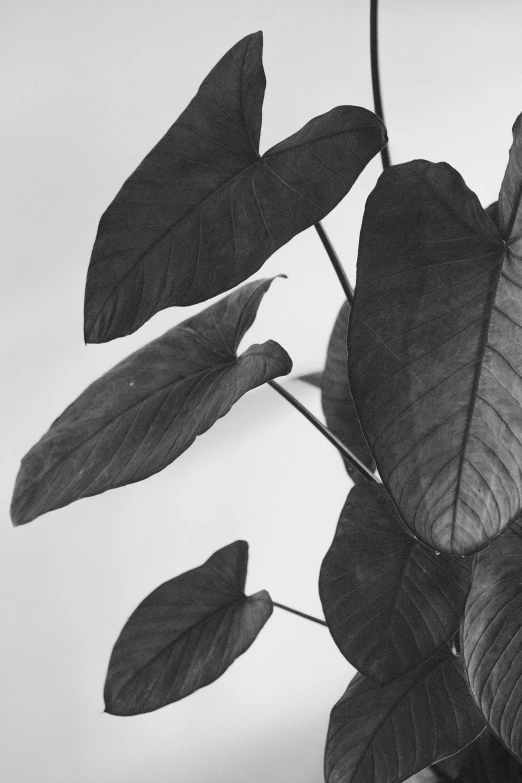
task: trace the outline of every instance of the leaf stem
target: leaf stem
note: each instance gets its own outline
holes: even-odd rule
[[[378,0],[371,0],[370,9],[370,39],[371,67],[372,85],[375,114],[384,122],[384,116],[381,95],[379,67],[378,46]],[[381,156],[383,169],[388,168],[391,164],[388,146],[385,146],[381,151]]]
[[[275,606],[314,622],[322,625],[327,627],[327,623],[323,620],[319,619],[307,614],[297,610],[291,608],[276,602],[272,601],[273,606]]]
[[[354,294],[353,289],[350,283],[338,256],[321,222],[319,222],[314,226],[328,255],[348,301],[352,306]]]
[[[359,471],[364,478],[376,483],[380,483],[376,477],[343,443],[298,400],[282,386],[275,381],[270,381],[267,383],[304,416],[339,450],[342,455],[353,467]]]

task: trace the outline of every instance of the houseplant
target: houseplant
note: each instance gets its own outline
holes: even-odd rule
[[[222,74],[222,67],[237,68],[237,60],[242,64],[238,73],[244,74],[249,89],[245,89],[244,97],[257,105],[250,109],[254,130],[246,134],[250,144],[257,128],[254,121],[259,121],[259,95],[261,82],[258,69],[260,68],[260,38],[254,34],[236,45],[231,54],[221,63],[221,69],[214,71],[214,83],[206,83],[207,102],[202,109],[199,105],[192,106],[193,114],[176,126],[165,146],[157,148],[148,164],[142,167],[102,223],[88,283],[87,314],[87,336],[95,341],[136,329],[154,310],[169,304],[186,304],[193,301],[191,296],[201,297],[201,288],[211,276],[211,271],[199,277],[197,273],[204,263],[215,258],[209,252],[214,253],[217,246],[224,263],[220,262],[220,272],[227,271],[227,280],[212,280],[212,285],[202,296],[212,296],[238,283],[257,268],[267,254],[287,239],[288,235],[316,222],[343,195],[347,186],[335,185],[335,194],[333,175],[350,183],[360,166],[361,147],[356,147],[355,161],[345,150],[340,150],[340,138],[346,134],[345,122],[349,124],[350,141],[354,135],[363,149],[363,166],[365,158],[374,155],[385,138],[382,136],[382,125],[364,110],[336,111],[315,121],[298,138],[263,156],[265,160],[261,162],[249,149],[245,138],[239,138],[239,131],[233,129],[238,125],[237,102],[223,104],[221,92],[213,93],[218,86],[230,98],[230,77]],[[237,363],[233,355],[239,338],[254,317],[256,307],[268,287],[268,283],[252,283],[213,306],[205,315],[196,317],[161,342],[161,339],[150,349],[144,349],[88,390],[86,396],[83,396],[67,410],[60,420],[56,421],[47,437],[32,451],[32,455],[24,463],[13,507],[16,522],[29,521],[32,517],[93,492],[100,492],[119,484],[134,481],[160,469],[190,445],[191,439],[226,411],[239,392],[288,371],[290,365],[283,349],[272,343],[246,353]],[[476,202],[448,166],[442,169],[419,163],[393,169],[379,183],[369,203],[361,242],[360,270],[366,272],[371,264],[365,261],[367,257],[380,257],[372,242],[382,241],[383,235],[390,246],[389,234],[393,243],[427,241],[425,233],[419,239],[414,230],[426,231],[430,242],[441,239],[445,250],[453,248],[452,242],[473,242],[487,252],[478,255],[498,269],[495,253],[504,252],[504,245],[495,226],[476,206]],[[171,242],[172,238],[164,226],[164,214],[154,195],[154,211],[140,215],[143,222],[139,231],[143,232],[145,225],[147,233],[158,215],[158,224],[153,226],[156,232],[154,238],[146,237],[149,244],[162,248],[161,242],[168,242],[157,258],[163,263],[160,277],[157,271],[149,277],[140,259],[125,259],[126,249],[114,244],[115,227],[120,232],[122,223],[129,223],[133,233],[139,223],[135,216],[126,221],[129,202],[141,201],[148,210],[152,201],[152,193],[157,191],[158,186],[150,172],[160,170],[165,161],[165,156],[171,156],[170,139],[177,134],[184,121],[185,129],[176,141],[184,155],[184,166],[188,156],[187,127],[192,127],[191,133],[200,137],[208,126],[198,126],[198,122],[203,122],[208,101],[215,101],[213,112],[222,113],[229,121],[222,120],[220,142],[232,140],[239,145],[245,142],[239,153],[236,150],[234,160],[219,158],[219,166],[227,166],[228,177],[231,171],[240,190],[233,212],[230,212],[230,199],[234,196],[227,190],[227,212],[224,212],[224,202],[219,201],[224,191],[213,201],[210,215],[199,213],[199,222],[192,221],[188,230],[193,232],[193,245],[190,236],[183,234]],[[477,534],[471,544],[467,523],[459,521],[453,541],[451,535],[449,543],[443,522],[441,533],[431,537],[433,525],[431,527],[422,516],[417,524],[417,518],[412,523],[408,513],[407,502],[404,508],[401,507],[401,522],[410,523],[414,532],[425,544],[415,544],[415,539],[400,538],[401,557],[410,548],[408,557],[420,557],[419,552],[426,558],[424,569],[435,568],[437,574],[444,574],[447,569],[448,579],[453,579],[459,590],[456,598],[451,592],[442,598],[454,609],[442,624],[442,636],[426,641],[426,629],[414,628],[423,637],[414,661],[399,661],[399,670],[396,663],[371,659],[371,650],[363,650],[363,653],[370,656],[369,670],[376,679],[382,681],[391,678],[392,682],[414,670],[419,675],[418,662],[425,661],[427,648],[431,654],[444,643],[449,642],[448,627],[454,628],[455,607],[461,608],[467,589],[466,579],[469,577],[469,563],[447,559],[444,554],[471,556],[485,546],[498,546],[493,540],[512,520],[506,509],[511,503],[515,509],[514,488],[510,489],[509,502],[504,498],[504,508],[498,510],[498,517],[488,517],[487,530],[472,528]],[[163,400],[163,411],[168,410],[167,420],[172,416],[172,411],[183,414],[187,404],[197,402],[196,409],[199,415],[203,407],[203,416],[196,419],[193,409],[187,419],[183,419],[182,435],[176,435],[174,444],[171,435],[167,444],[163,440],[167,428],[161,408],[143,409],[143,423],[133,418],[124,422],[124,428],[112,427],[104,439],[98,441],[99,454],[93,454],[90,464],[85,453],[78,446],[86,437],[93,438],[93,419],[97,419],[96,428],[106,424],[106,417],[121,415],[121,404],[135,406],[141,401],[139,395],[146,386],[147,400],[151,389],[160,391],[157,386],[160,371],[163,385],[168,384],[170,398]],[[289,190],[288,171],[300,181],[319,177],[318,169],[310,169],[310,162],[295,154],[297,145],[310,144],[311,137],[314,143],[328,147],[324,161],[325,149],[319,148],[319,170],[330,172],[326,181],[312,184],[312,196],[305,209],[295,207],[291,201],[276,202],[282,196],[271,188],[280,173],[277,169],[274,172],[274,159],[279,163],[282,161],[283,182],[277,185],[281,192]],[[348,615],[347,607],[343,610],[343,617],[336,617],[339,595],[330,596],[329,569],[335,569],[340,548],[343,563],[350,552],[344,552],[343,542],[346,532],[342,527],[325,562],[322,585],[325,613],[336,640],[349,658],[358,663],[360,641],[351,633],[346,641],[335,626]],[[374,409],[366,422],[364,409],[369,386],[372,391],[376,372],[389,372],[393,378],[398,371],[392,372],[381,356],[377,368],[369,362],[370,381],[363,373],[361,376],[352,375],[352,385],[366,437],[373,447],[381,475],[388,482],[388,475],[396,467],[384,464],[392,450],[389,443],[378,453],[375,443],[381,434],[372,432]],[[363,509],[371,509],[371,521],[378,519],[384,524],[394,517],[385,490],[369,489],[365,484],[351,493],[346,512],[342,515],[342,523],[353,518],[352,506],[359,502]],[[376,315],[365,310],[379,295],[401,297],[403,290],[391,291],[388,284],[384,293],[372,287],[376,282],[371,276],[364,277],[364,286],[358,285],[352,324],[367,323],[369,315]],[[445,205],[450,200],[443,186],[447,186],[452,199],[459,195],[465,220],[461,216],[455,222],[459,227],[464,222],[467,231],[470,215],[479,222],[463,236],[451,233],[447,236],[442,232],[455,227],[447,220],[446,212],[436,211],[431,193],[440,186],[438,194]],[[255,600],[240,605],[242,611],[257,611],[253,614],[240,615],[244,622],[258,623],[254,630],[265,620],[272,604],[265,594]],[[401,323],[390,321],[380,325],[380,334],[391,331],[405,354],[418,349],[418,345],[411,347],[405,336],[412,332]],[[181,180],[183,185],[179,192],[169,192],[170,184],[161,183],[169,199],[185,199],[192,187],[201,201],[201,187],[215,187],[214,180],[209,184],[208,173],[196,184]],[[170,282],[168,263],[183,265],[189,256],[187,249],[195,246],[190,267],[181,270],[176,281],[182,280],[180,299],[175,299],[168,285]],[[471,289],[470,285],[479,285],[470,273],[464,280],[451,278],[447,288],[454,289],[461,285],[468,297],[471,290],[476,297],[470,301],[474,302],[484,296],[481,289]],[[451,676],[460,685],[457,663],[454,661],[460,651],[453,642],[447,655],[436,664],[451,669]],[[504,235],[504,241],[508,242],[512,219],[516,223],[512,201],[504,205],[504,223],[491,212]],[[221,553],[220,558],[233,554],[238,570],[239,587],[242,588],[242,575],[244,571],[244,546],[240,544]],[[452,741],[460,746],[477,730],[477,721],[463,727],[460,735],[460,725],[451,727]],[[122,263],[138,271],[139,275],[123,269],[126,281],[132,282],[121,290],[116,286],[109,296],[105,295],[114,279],[122,275]],[[514,154],[504,190],[504,201],[508,202],[512,179],[516,176],[516,155]],[[369,341],[356,336],[353,327],[351,339],[355,340],[349,354],[358,357],[357,351],[363,351]],[[67,454],[74,448],[74,460],[63,470],[64,462],[53,463],[60,454]],[[396,488],[387,483],[394,502],[400,507],[399,493],[404,488],[400,481]],[[165,357],[175,352],[178,357],[174,377],[168,374],[174,368],[165,362]],[[393,225],[379,223],[383,216],[395,222],[402,220],[396,236]],[[290,213],[293,225],[289,228],[281,214],[285,205]],[[430,409],[422,409],[421,417],[423,425],[430,423]],[[515,535],[516,524],[498,542],[505,546],[509,535]],[[115,706],[117,699],[111,696],[110,687],[107,695],[110,709],[121,709]],[[191,169],[177,171],[177,181],[186,174],[187,177],[194,176]],[[334,144],[325,144],[321,134],[325,127]],[[392,260],[399,262],[405,258],[411,259],[401,246],[401,252]],[[437,747],[435,755],[449,755],[448,746]],[[212,233],[205,236],[203,230],[208,216]],[[435,257],[437,263],[447,264],[456,259]],[[431,554],[422,547],[438,548],[443,554]],[[403,428],[406,435],[417,434],[414,426]],[[162,425],[157,432],[151,427],[153,417]],[[236,219],[240,223],[240,240],[235,239]],[[256,220],[255,242],[248,230]],[[346,168],[336,175],[337,164],[342,160]],[[422,191],[428,181],[431,202]],[[474,400],[479,381],[470,384]],[[465,710],[466,716],[473,716],[472,701]],[[257,239],[264,228],[262,247],[257,247]],[[244,173],[248,169],[248,177],[254,169],[256,179],[247,180]],[[431,762],[421,755],[415,762],[424,764]],[[208,155],[208,150],[197,147],[198,155]],[[296,194],[285,197],[296,200],[307,199]],[[439,301],[428,303],[431,308],[442,307]],[[386,405],[379,403],[378,411],[384,415]],[[144,186],[136,198],[136,191],[131,190],[137,183],[138,189]],[[139,645],[131,645],[133,650],[144,648],[141,640]],[[245,640],[240,633],[241,647],[252,640]],[[413,231],[411,240],[404,240],[408,231]],[[176,248],[180,245],[182,251],[176,261]],[[395,430],[392,446],[399,444]],[[385,671],[374,671],[371,666],[384,667]],[[109,256],[118,263],[106,265]],[[491,271],[489,266],[480,271],[485,275]],[[210,396],[212,404],[206,409],[205,402]],[[424,292],[425,282],[415,284]],[[151,431],[155,439],[152,443],[147,441]],[[391,530],[398,536],[398,522]],[[226,226],[223,217],[226,213],[230,222]],[[381,303],[378,311],[379,316],[385,311]],[[438,309],[430,322],[440,317]],[[465,308],[458,302],[459,315]],[[209,158],[202,160],[208,170]],[[268,219],[263,210],[272,210]],[[399,205],[395,213],[389,205]],[[413,293],[408,289],[408,305]],[[107,462],[103,465],[100,462],[100,454]],[[464,430],[468,429],[468,420],[465,418]],[[367,664],[357,666],[364,672]],[[413,294],[418,297],[420,290],[414,289]],[[406,774],[403,768],[397,774],[400,776]],[[485,342],[477,338],[482,349]],[[491,282],[485,294],[490,295]],[[313,187],[318,187],[320,200]],[[434,315],[429,308],[422,311]],[[494,492],[488,507],[493,505]],[[451,753],[460,747],[451,746]],[[235,272],[241,267],[239,279]],[[428,634],[433,636],[431,627],[428,627]],[[184,201],[180,208],[188,209]],[[362,512],[359,514],[359,524],[363,518]],[[179,581],[172,586],[177,591]],[[258,194],[257,185],[261,187],[261,195]],[[130,238],[135,245],[136,235]],[[375,326],[372,334],[379,334]],[[388,256],[382,262],[389,264]],[[368,642],[366,633],[362,642]],[[379,345],[371,347],[377,352]],[[392,354],[395,362],[397,350]],[[411,449],[418,447],[413,441]],[[116,463],[116,476],[112,471]],[[496,476],[501,468],[497,464]],[[434,605],[433,596],[428,603]],[[345,449],[346,459],[351,459]],[[437,372],[440,365],[434,363]],[[413,386],[410,378],[408,388]],[[213,668],[212,677],[218,669]],[[498,289],[498,281],[495,283],[495,290]],[[348,588],[343,588],[344,597]],[[400,649],[396,658],[401,658]],[[384,273],[378,278],[384,280]],[[342,399],[346,405],[347,396]],[[166,694],[170,701],[172,694]],[[159,706],[158,700],[152,706]],[[346,308],[342,311],[346,318]],[[416,772],[411,768],[406,772]],[[350,649],[355,644],[356,650]]]

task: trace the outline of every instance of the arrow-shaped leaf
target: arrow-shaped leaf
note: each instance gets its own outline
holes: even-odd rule
[[[328,783],[399,783],[429,765],[458,751],[474,739],[484,729],[484,720],[474,704],[455,657],[440,654],[423,666],[384,686],[358,675],[353,679],[344,695],[332,710],[326,746],[325,778]]]
[[[512,753],[522,761],[522,579],[522,523],[519,518],[502,536],[477,555],[471,587],[467,602],[463,627],[463,654],[472,693],[492,729]]]
[[[249,648],[273,611],[271,599],[265,590],[248,597],[244,594],[248,557],[248,544],[244,541],[236,541],[213,554],[204,564],[160,585],[135,610],[125,625],[112,651],[104,692],[106,711],[115,715],[128,716],[152,711],[183,698],[219,678],[234,661]]]
[[[362,426],[381,476],[406,524],[422,541],[437,550],[463,555],[479,550],[500,534],[522,509],[522,418],[520,414],[522,399],[522,299],[521,240],[514,234],[503,239],[459,174],[447,164],[416,161],[386,169],[367,203],[361,235],[357,282],[349,345],[351,389]],[[513,202],[503,196],[507,181],[511,183],[515,163],[512,154],[500,198],[505,213]],[[519,220],[511,215],[502,225],[514,220],[515,232]]]
[[[23,459],[16,483],[11,510],[14,525],[23,524],[50,510],[62,507],[75,500],[147,478],[170,464],[221,417],[248,391],[276,377],[290,372],[292,364],[288,355],[278,343],[270,340],[260,345],[253,345],[237,358],[236,352],[239,342],[254,320],[260,301],[273,281],[266,279],[249,283],[166,333],[131,355],[89,386],[64,412]]]
[[[375,469],[375,464],[372,458],[362,431],[351,394],[348,376],[348,360],[347,345],[348,329],[350,313],[350,304],[347,300],[342,306],[335,322],[329,341],[325,366],[322,382],[322,406],[328,428],[373,472]],[[361,473],[345,460],[344,463],[347,471],[355,483],[366,482]]]
[[[89,266],[85,303],[85,339],[89,342],[104,342],[133,332],[157,312],[173,305],[186,305],[204,301],[237,285],[255,273],[270,255],[297,234],[322,219],[344,197],[366,165],[387,141],[383,123],[368,110],[350,106],[339,107],[310,121],[302,129],[260,156],[259,145],[265,78],[262,63],[262,32],[257,32],[239,41],[214,67],[187,108],[124,185],[102,217]]]
[[[460,619],[465,604],[470,577],[470,568],[468,562],[435,553],[417,542],[403,531],[392,503],[382,485],[363,483],[351,489],[342,511],[333,542],[322,564],[319,583],[320,594],[324,612],[331,634],[345,657],[363,674],[380,682],[388,682],[425,662],[458,631]]]

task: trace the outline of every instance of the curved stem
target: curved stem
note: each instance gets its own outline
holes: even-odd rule
[[[378,0],[371,0],[370,11],[370,43],[372,84],[375,114],[384,122],[384,116],[381,96],[379,66],[378,47]],[[387,145],[381,151],[382,164],[384,169],[391,165],[390,157]]]
[[[359,471],[364,478],[376,483],[381,483],[372,472],[321,422],[298,400],[282,386],[275,381],[269,381],[268,384],[284,398],[306,418],[337,448],[345,459],[355,468]]]
[[[273,606],[278,607],[302,617],[327,627],[327,623],[323,620],[319,619],[307,614],[297,610],[291,608],[276,602],[272,601]]]
[[[347,299],[351,306],[353,302],[354,292],[338,256],[321,222],[319,222],[314,226],[328,255]]]

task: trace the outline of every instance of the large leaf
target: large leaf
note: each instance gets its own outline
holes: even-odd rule
[[[361,107],[341,106],[310,121],[306,126],[259,157],[259,143],[265,79],[262,63],[262,32],[257,32],[239,41],[214,67],[187,108],[124,185],[102,217],[88,270],[85,304],[85,339],[89,342],[103,342],[135,331],[155,313],[171,305],[186,305],[204,301],[239,284],[256,272],[270,255],[299,232],[319,221],[344,197],[366,165],[387,141],[384,126],[376,116]]]
[[[381,476],[406,524],[421,540],[437,550],[464,555],[481,549],[502,532],[522,509],[522,415],[522,298],[521,239],[508,235],[505,241],[457,172],[447,164],[414,161],[385,171],[368,201],[362,227],[356,292],[350,331],[350,382],[358,414]],[[506,177],[511,183],[512,155]]]
[[[384,686],[358,675],[353,679],[344,695],[332,710],[326,746],[325,777],[327,783],[399,783],[434,762],[455,753],[475,739],[484,727],[483,719],[473,702],[456,658],[447,654],[440,654],[423,666]]]
[[[272,281],[267,279],[249,283],[166,333],[131,355],[89,386],[64,412],[23,459],[16,483],[11,510],[14,524],[23,524],[46,512],[66,505],[78,499],[146,478],[170,464],[192,444],[196,437],[210,428],[246,392],[276,377],[290,372],[292,364],[288,355],[279,344],[271,340],[259,345],[253,345],[238,358],[236,352],[239,342],[254,320],[260,302]]]
[[[470,581],[470,567],[468,562],[435,553],[417,542],[403,530],[392,503],[382,485],[363,483],[352,489],[343,508],[333,542],[322,564],[319,585],[324,614],[332,636],[343,654],[361,673],[380,682],[387,682],[418,666],[430,657],[458,631]]]
[[[477,555],[472,584],[467,603],[463,628],[463,653],[471,691],[492,729],[514,755],[522,761],[522,524],[519,518],[502,536]]]
[[[220,677],[239,655],[248,649],[272,613],[273,607],[269,594],[263,590],[249,597],[244,594],[248,557],[248,544],[244,541],[236,541],[213,554],[204,564],[163,584],[151,593],[135,610],[123,628],[111,655],[104,694],[107,713],[128,716],[152,711],[183,698]]]
[[[347,300],[342,306],[336,319],[329,341],[325,366],[322,382],[322,406],[328,428],[373,472],[375,469],[375,464],[372,458],[362,431],[353,401],[348,378],[348,366],[347,341],[350,312],[350,305]],[[356,483],[367,481],[358,470],[353,467],[348,461],[344,460],[345,467],[352,480]]]

